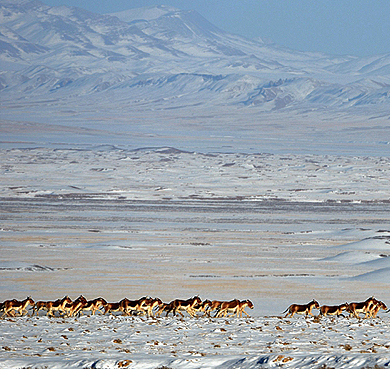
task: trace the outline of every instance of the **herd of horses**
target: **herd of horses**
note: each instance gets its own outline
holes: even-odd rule
[[[45,311],[48,317],[60,316],[65,317],[80,316],[89,311],[91,316],[97,313],[114,315],[118,313],[126,316],[134,316],[138,315],[150,317],[159,317],[165,312],[166,316],[179,314],[183,317],[185,312],[192,317],[196,317],[200,314],[209,317],[231,317],[235,315],[239,317],[245,316],[250,317],[245,308],[253,309],[254,305],[250,300],[241,300],[235,299],[230,301],[208,300],[202,301],[198,295],[186,300],[176,299],[164,304],[161,299],[146,296],[136,300],[130,300],[125,298],[118,302],[110,303],[101,297],[88,301],[84,296],[80,295],[74,302],[69,296],[53,301],[34,301],[30,296],[21,301],[15,299],[3,301],[0,305],[1,318],[28,315],[28,308],[32,308],[31,316],[38,315],[40,311]],[[312,310],[317,308],[320,312],[318,316],[343,316],[344,311],[348,313],[350,317],[361,318],[360,314],[364,314],[364,318],[376,318],[379,311],[383,309],[386,313],[390,312],[385,303],[372,297],[362,302],[354,302],[333,306],[321,305],[314,299],[307,304],[302,305],[294,304],[290,305],[282,314],[287,313],[284,317],[292,317],[296,314],[301,314],[306,316],[314,316]]]
[[[3,313],[1,317],[8,317],[23,316],[28,314],[28,308],[32,308],[31,316],[38,315],[40,311],[46,311],[47,317],[53,317],[57,315],[65,317],[69,317],[80,316],[87,312],[93,315],[98,312],[102,314],[109,314],[114,315],[117,313],[127,316],[143,315],[149,317],[160,317],[164,311],[167,317],[171,312],[175,317],[177,313],[184,317],[183,311],[195,318],[199,313],[211,317],[212,312],[214,312],[214,317],[220,317],[233,316],[242,317],[244,313],[249,318],[249,314],[244,310],[247,307],[253,310],[254,304],[249,300],[240,300],[236,299],[229,301],[206,300],[202,301],[198,295],[186,300],[176,299],[168,303],[164,303],[160,298],[145,297],[135,300],[130,300],[125,298],[118,302],[110,303],[101,297],[91,300],[87,300],[84,296],[80,295],[74,302],[69,296],[53,301],[39,301],[35,302],[31,297],[27,297],[24,301],[15,300],[7,300],[0,304],[0,311]]]
[[[306,316],[313,315],[312,311],[314,308],[320,310],[319,316],[344,316],[342,311],[346,311],[350,317],[360,318],[360,314],[364,314],[364,318],[376,318],[378,313],[382,308],[386,313],[390,312],[385,303],[376,299],[373,296],[362,302],[357,302],[345,303],[338,305],[331,306],[325,305],[320,306],[318,302],[314,299],[307,304],[303,305],[291,304],[283,313],[287,313],[285,317],[292,317],[296,314],[302,314]]]

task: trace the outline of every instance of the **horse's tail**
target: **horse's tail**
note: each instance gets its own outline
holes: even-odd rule
[[[285,312],[289,311],[290,307],[291,306],[287,307],[287,309],[280,314],[282,314],[287,313]]]

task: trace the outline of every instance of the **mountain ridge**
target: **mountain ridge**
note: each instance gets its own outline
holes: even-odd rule
[[[375,105],[379,111],[390,111],[390,54],[361,58],[350,56],[330,56],[325,54],[296,51],[276,45],[249,39],[220,30],[194,11],[186,11],[164,6],[148,7],[110,14],[97,14],[75,7],[50,7],[37,0],[20,0],[16,1],[0,0],[0,63],[2,70],[0,77],[0,93],[3,101],[40,98],[67,99],[71,97],[83,98],[96,94],[109,94],[114,97],[119,90],[126,91],[127,102],[135,106],[140,103],[152,106],[164,100],[166,109],[204,104],[222,106],[252,107],[264,111],[307,111],[340,109],[348,114],[354,106],[366,106],[369,118],[374,114],[371,108]]]

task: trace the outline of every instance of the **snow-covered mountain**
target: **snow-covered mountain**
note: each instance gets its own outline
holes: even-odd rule
[[[217,28],[196,12],[161,6],[133,9],[113,14],[95,14],[76,7],[50,7],[37,0],[0,0],[0,97],[3,104],[47,99],[61,101],[68,107],[71,99],[79,103],[84,99],[90,105],[107,101],[142,109],[156,107],[161,110],[199,106],[245,109],[255,109],[259,112],[284,111],[304,112],[329,111],[350,115],[389,116],[390,108],[390,54],[361,58],[350,56],[331,56],[319,53],[299,52],[258,40],[250,40]]]

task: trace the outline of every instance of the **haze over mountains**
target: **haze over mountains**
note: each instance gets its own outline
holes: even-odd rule
[[[374,140],[388,142],[390,110],[390,54],[361,58],[350,56],[331,56],[319,53],[305,53],[228,33],[214,26],[196,12],[161,6],[129,10],[111,15],[96,14],[74,7],[51,7],[34,0],[0,0],[0,95],[2,108],[3,130],[9,134],[17,124],[20,130],[7,138],[12,140],[18,135],[32,133],[26,122],[45,125],[46,131],[84,133],[88,129],[90,135],[102,130],[115,135],[129,134],[157,136],[186,130],[191,138],[201,132],[228,130],[226,134],[236,137],[238,131],[252,139],[254,132],[268,133],[276,129],[281,134],[300,135],[301,130],[312,136],[312,140],[339,135],[340,128],[349,139],[356,140],[362,130]],[[299,129],[292,127],[299,122]]]

